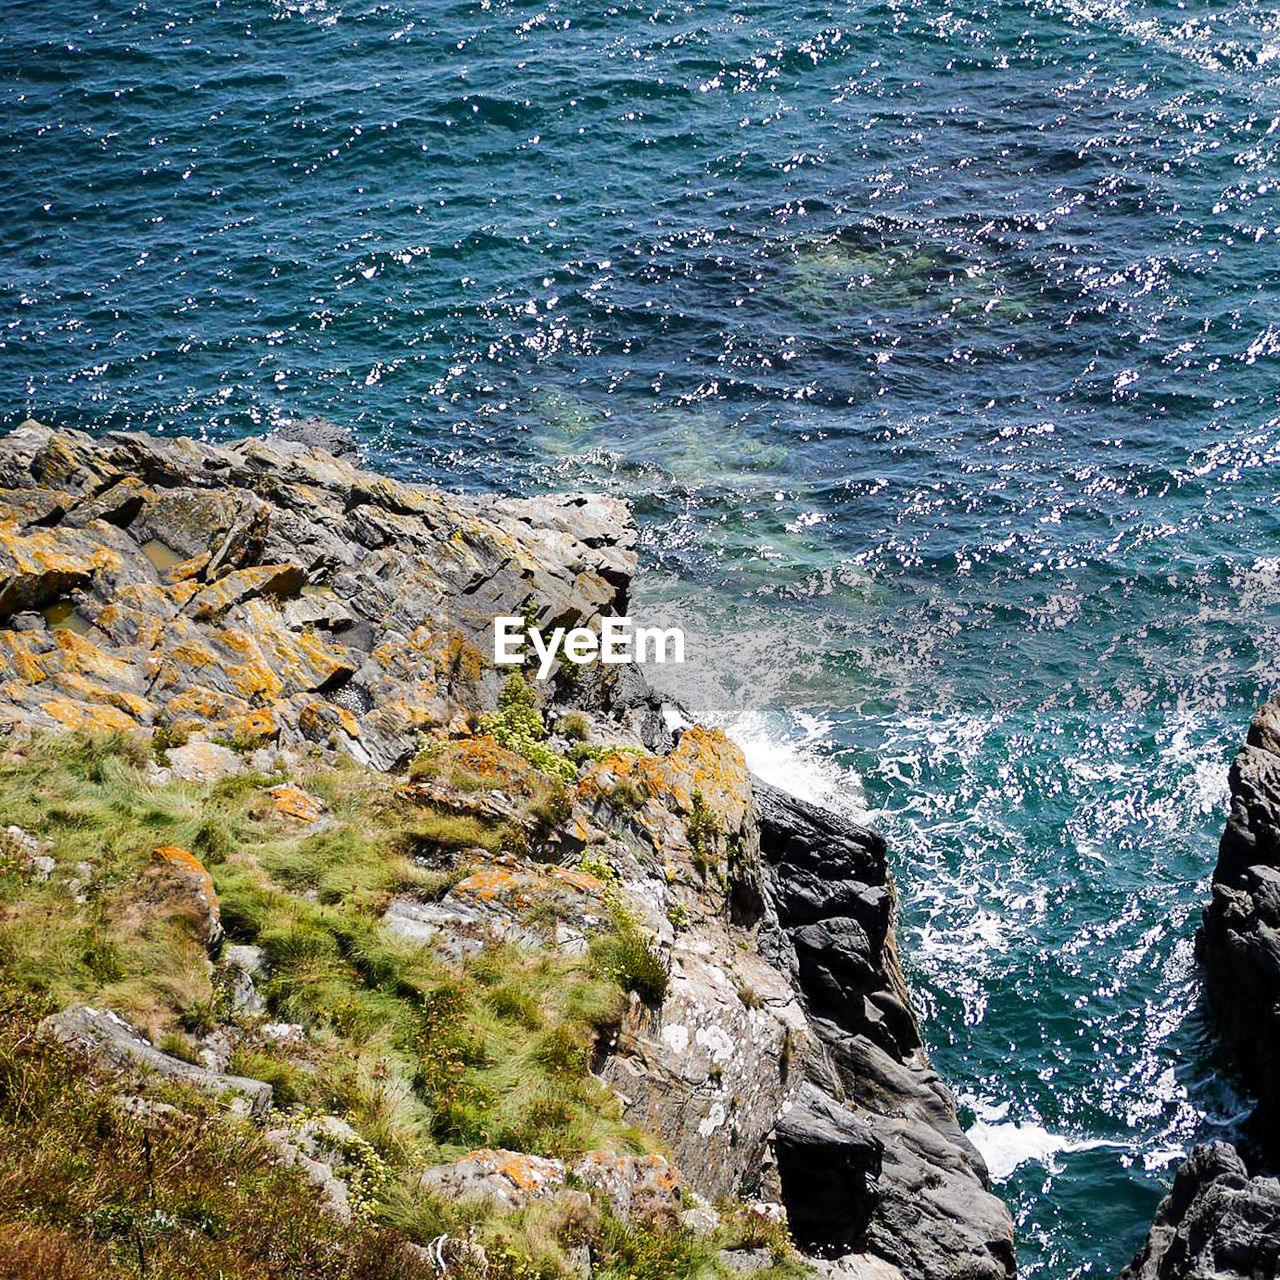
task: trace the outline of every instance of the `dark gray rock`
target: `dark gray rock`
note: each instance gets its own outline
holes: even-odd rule
[[[859,1239],[846,1238],[841,1245],[894,1265],[907,1280],[1004,1280],[1016,1271],[1012,1223],[1006,1206],[990,1192],[986,1167],[959,1124],[951,1092],[928,1064],[897,958],[892,925],[894,898],[883,840],[873,832],[756,781],[766,906],[761,932],[761,949],[797,985],[823,1051],[802,1063],[807,1076],[857,1115],[883,1150],[874,1200],[854,1199],[868,1210]],[[820,1240],[823,1229],[811,1220],[815,1213],[829,1215],[833,1243],[849,1218],[836,1204],[816,1198],[807,1183],[782,1176],[782,1191],[793,1225],[800,1214],[809,1239]]]
[[[808,1081],[776,1125],[775,1152],[793,1235],[802,1248],[845,1253],[858,1246],[879,1198],[878,1180],[884,1147],[866,1120]]]
[[[271,432],[271,438],[284,442],[300,444],[309,448],[321,448],[339,458],[347,457],[354,458],[358,451],[355,435],[350,429],[341,427],[318,415],[309,415],[302,418],[283,422]]]
[[[1128,1267],[1120,1273],[1120,1280],[1274,1280],[1280,1273],[1280,1183],[1274,1178],[1250,1177],[1241,1157],[1229,1143],[1216,1142],[1196,1147],[1178,1171],[1170,1194],[1159,1206],[1147,1240]]]
[[[1205,985],[1216,1020],[1245,1081],[1260,1099],[1255,1135],[1272,1160],[1280,1159],[1280,1079],[1274,1065],[1280,1057],[1280,756],[1277,745],[1280,708],[1274,702],[1261,709],[1250,730],[1248,743],[1238,754],[1230,770],[1231,808],[1220,844],[1210,903],[1197,938],[1197,952],[1203,964]]]

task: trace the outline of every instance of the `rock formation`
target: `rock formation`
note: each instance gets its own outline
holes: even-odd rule
[[[1195,1148],[1177,1172],[1171,1193],[1160,1205],[1147,1240],[1132,1263],[1121,1274],[1120,1280],[1249,1280],[1280,1275],[1280,1182],[1273,1178],[1250,1178],[1240,1156],[1229,1143],[1215,1142]]]
[[[1280,704],[1272,702],[1260,709],[1230,770],[1231,806],[1213,878],[1212,897],[1196,942],[1214,1015],[1244,1078],[1259,1099],[1258,1134],[1274,1160],[1280,1159],[1280,1081],[1274,1066],[1280,1057]]]
[[[0,443],[0,722],[16,733],[79,728],[153,734],[155,778],[245,782],[309,751],[393,772],[396,811],[494,837],[461,853],[425,837],[422,858],[442,887],[428,895],[412,884],[380,901],[368,926],[460,965],[498,939],[549,955],[586,955],[607,927],[630,1005],[593,1048],[591,1071],[616,1097],[626,1121],[658,1138],[671,1159],[664,1194],[745,1197],[766,1218],[784,1204],[797,1241],[825,1258],[826,1275],[1001,1280],[1015,1271],[1011,1222],[958,1123],[950,1092],[928,1065],[894,948],[894,895],[883,842],[873,833],[752,779],[738,748],[652,693],[637,668],[562,668],[546,684],[527,684],[490,663],[492,617],[520,614],[541,625],[584,625],[626,610],[637,532],[623,503],[595,496],[483,501],[392,481],[307,443],[305,429],[224,446],[112,433],[100,440],[26,423]],[[49,1025],[138,1065],[179,1070],[132,1031],[80,1009]],[[242,944],[225,951],[232,1022],[261,1018],[262,953]],[[322,832],[329,819],[319,798],[278,780],[262,794],[279,821]],[[434,1188],[467,1184],[477,1162],[532,1157],[488,1148],[427,1177]],[[237,920],[218,917],[214,909],[192,925],[200,943],[216,949]],[[297,1135],[279,1140],[322,1181],[334,1172]],[[633,1160],[610,1193],[615,1203],[657,1169]],[[270,1095],[206,1071],[189,1082]],[[157,855],[168,875],[187,873],[174,850]]]
[[[1280,1084],[1274,1066],[1280,1046],[1280,703],[1272,702],[1260,709],[1230,770],[1231,810],[1220,843],[1211,897],[1195,942],[1211,1007],[1230,1052],[1259,1103],[1251,1122],[1252,1138],[1265,1164],[1272,1168],[1280,1157]],[[1240,1153],[1229,1143],[1215,1142],[1195,1148],[1177,1172],[1171,1193],[1161,1204],[1145,1245],[1122,1275],[1123,1280],[1226,1280],[1280,1275],[1280,1185],[1273,1177],[1251,1176]]]

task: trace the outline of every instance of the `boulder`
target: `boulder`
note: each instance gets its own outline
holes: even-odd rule
[[[40,1031],[85,1054],[104,1065],[118,1069],[151,1072],[181,1084],[193,1086],[215,1097],[234,1095],[245,1100],[251,1113],[264,1114],[271,1105],[273,1094],[271,1085],[263,1081],[214,1072],[173,1057],[157,1049],[125,1020],[112,1012],[77,1004],[49,1016],[40,1023]]]
[[[1196,1147],[1177,1172],[1171,1192],[1159,1206],[1148,1237],[1129,1266],[1120,1273],[1120,1280],[1262,1280],[1280,1275],[1280,1181],[1271,1177],[1251,1177],[1236,1149],[1228,1143],[1214,1142]]]

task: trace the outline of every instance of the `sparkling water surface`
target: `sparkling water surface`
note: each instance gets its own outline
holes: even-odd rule
[[[684,624],[693,662],[661,677],[701,712],[727,724],[761,771],[867,816],[890,838],[903,899],[903,947],[930,1046],[1017,1220],[1023,1271],[1045,1279],[1116,1270],[1133,1252],[1181,1152],[1241,1113],[1199,1003],[1190,945],[1224,815],[1227,765],[1252,709],[1278,684],[1280,416],[1280,12],[1262,3],[895,0],[869,4],[503,2],[103,3],[9,0],[0,29],[0,420],[236,437],[308,411],[356,428],[373,462],[404,476],[472,489],[604,488],[635,500],[647,559],[634,611]]]

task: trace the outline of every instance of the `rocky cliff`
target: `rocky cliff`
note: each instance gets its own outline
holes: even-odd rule
[[[1273,1171],[1280,1156],[1280,1081],[1274,1068],[1280,1045],[1280,703],[1270,702],[1257,713],[1229,774],[1230,812],[1220,843],[1210,901],[1195,941],[1210,1005],[1229,1050],[1246,1083],[1260,1101],[1250,1124],[1250,1138],[1261,1166]],[[1229,1143],[1215,1142],[1195,1149],[1178,1171],[1170,1196],[1161,1204],[1145,1245],[1122,1275],[1125,1280],[1220,1280],[1280,1274],[1280,1184],[1255,1169],[1252,1175],[1240,1153]]]
[[[792,1239],[836,1276],[1001,1278],[1014,1273],[1011,1221],[959,1126],[949,1090],[929,1067],[896,957],[887,852],[878,836],[754,780],[735,746],[650,691],[637,668],[561,668],[544,685],[489,661],[493,615],[522,615],[539,626],[586,625],[624,610],[637,561],[635,528],[624,505],[598,496],[479,501],[392,481],[295,437],[224,446],[113,433],[100,440],[26,423],[0,443],[0,721],[10,735],[5,776],[45,800],[6,836],[4,976],[67,1004],[43,1024],[72,1053],[244,1102],[245,1113],[294,1107],[274,1146],[341,1207],[371,1196],[365,1147],[393,1164],[400,1206],[477,1196],[516,1214],[553,1201],[562,1215],[676,1213],[681,1230],[725,1241],[726,1221],[789,1222]],[[608,1273],[617,1239],[601,1226],[558,1226],[555,1265]],[[715,1264],[757,1270],[781,1265],[779,1253],[749,1248],[755,1226]],[[39,940],[35,920],[57,920],[78,960],[52,964],[58,930]],[[307,1118],[335,1094],[351,1098],[343,1117]],[[45,742],[75,730],[73,758]],[[98,764],[104,733],[121,763]]]

